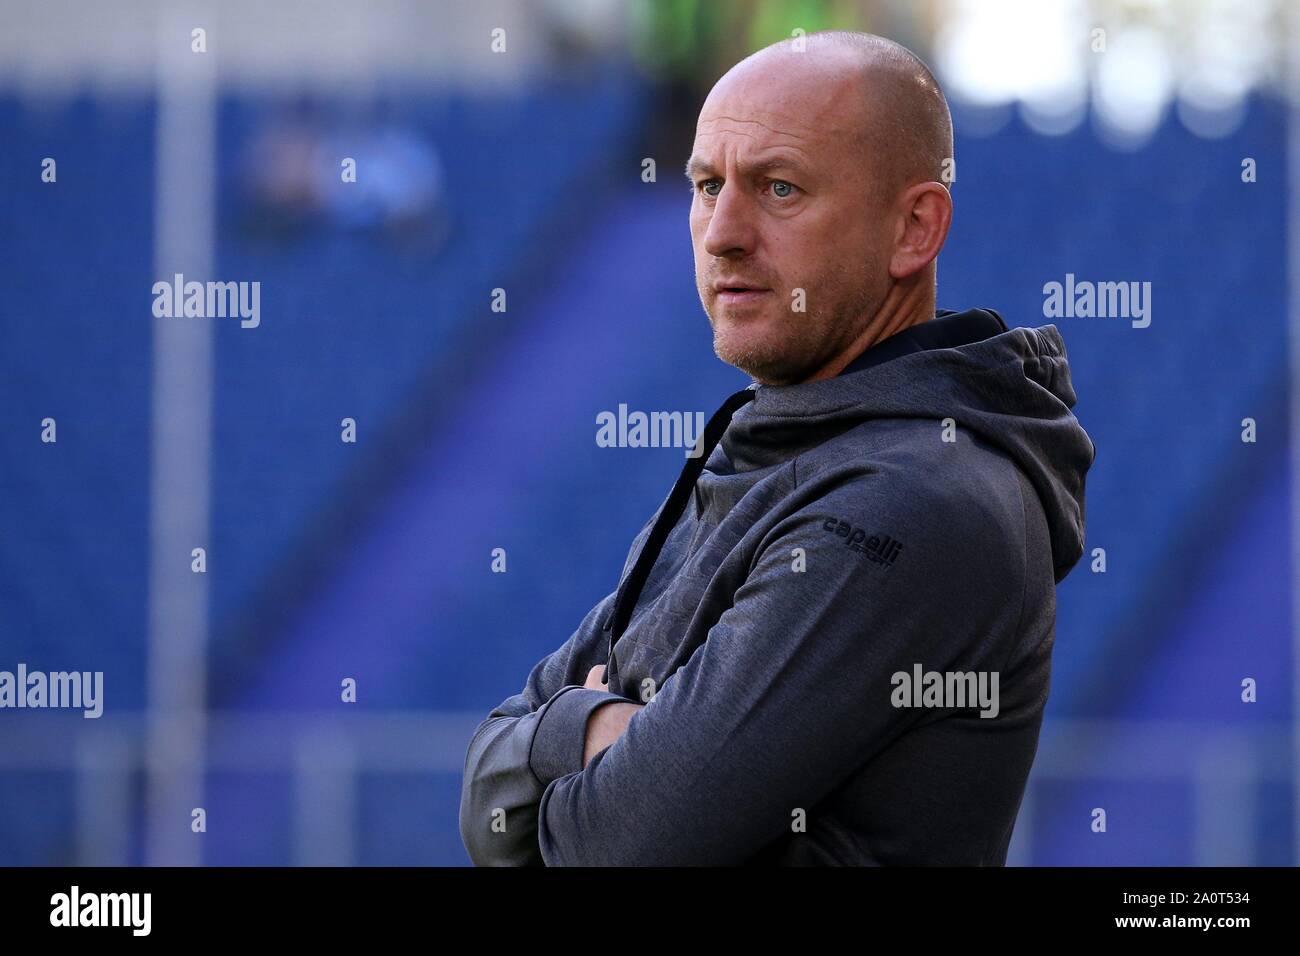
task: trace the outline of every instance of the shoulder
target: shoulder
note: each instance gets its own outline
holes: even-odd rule
[[[868,563],[864,570],[919,571],[942,578],[1004,583],[1009,570],[1019,577],[1025,560],[1025,521],[1020,486],[1014,465],[1008,461],[991,472],[979,473],[950,464],[919,468],[894,459],[843,462],[801,477],[785,516],[774,526],[766,544],[781,542],[783,552],[791,542],[818,550],[840,552]]]
[[[936,419],[885,419],[866,422],[798,457],[795,470],[797,483],[793,493],[801,509],[813,506],[860,517],[889,518],[920,530],[996,536],[1022,548],[1024,541],[1024,509],[1019,468],[1006,453],[960,429],[948,430]]]

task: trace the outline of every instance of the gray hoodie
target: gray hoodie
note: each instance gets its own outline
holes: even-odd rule
[[[1070,410],[1076,402],[1062,338],[1055,326],[1009,329],[992,310],[946,313],[916,329],[963,327],[965,339],[917,344],[904,336],[884,340],[837,377],[790,386],[753,385],[699,474],[681,518],[662,522],[666,538],[621,625],[610,631],[618,590],[597,603],[566,643],[535,666],[522,691],[493,709],[468,743],[460,813],[461,837],[477,865],[655,865],[950,864],[1003,865],[1034,754],[1049,686],[1057,585],[1080,558],[1084,539],[1084,480],[1096,450]],[[618,699],[643,704],[618,740],[582,765],[587,719],[594,709]],[[581,687],[590,668],[605,662],[616,635],[608,692]],[[619,580],[625,585],[667,499],[633,542]],[[979,312],[997,322],[978,334],[969,331]]]

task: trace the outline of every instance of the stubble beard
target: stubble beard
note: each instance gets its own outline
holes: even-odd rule
[[[871,313],[875,297],[871,288],[861,282],[862,275],[871,275],[869,268],[853,276],[845,267],[837,267],[830,275],[822,277],[806,291],[806,312],[794,312],[792,295],[783,302],[769,303],[767,307],[787,310],[779,319],[779,329],[760,338],[746,335],[738,326],[759,320],[758,316],[738,319],[729,332],[721,330],[701,288],[701,299],[713,330],[714,353],[719,359],[741,370],[760,383],[771,385],[789,385],[805,381],[843,351],[861,330],[863,323]],[[833,297],[816,293],[816,289],[831,289]],[[765,321],[770,325],[774,320],[769,316]]]

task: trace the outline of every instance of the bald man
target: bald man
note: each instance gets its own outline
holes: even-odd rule
[[[466,756],[459,827],[476,865],[604,865],[1003,864],[1034,755],[1050,681],[1056,587],[1083,554],[1085,476],[1096,450],[1070,410],[1076,401],[1063,342],[1055,326],[1010,328],[993,309],[935,310],[936,260],[951,224],[952,132],[947,104],[930,70],[909,50],[878,36],[833,31],[775,44],[743,60],[718,81],[702,107],[687,172],[693,191],[690,219],[698,292],[714,333],[714,352],[755,380],[719,407],[669,495],[633,542],[615,590],[593,608],[565,644],[534,666],[521,693],[504,701],[477,727]]]

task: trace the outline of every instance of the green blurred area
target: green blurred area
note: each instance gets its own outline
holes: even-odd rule
[[[684,82],[692,85],[709,84],[743,57],[771,43],[796,35],[796,29],[808,34],[831,29],[861,30],[868,27],[862,5],[854,0],[746,0],[742,2],[720,2],[716,0],[640,0],[632,6],[632,53],[643,70],[664,82]]]

